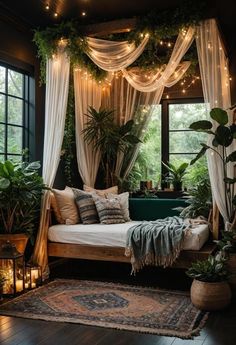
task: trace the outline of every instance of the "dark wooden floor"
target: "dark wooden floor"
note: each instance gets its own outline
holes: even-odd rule
[[[227,310],[211,313],[206,325],[199,335],[192,340],[183,340],[178,338],[158,336],[117,330],[66,323],[40,321],[10,317],[0,316],[0,344],[7,345],[78,345],[182,345],[186,344],[193,345],[236,345],[236,303],[233,303]],[[185,277],[184,272],[175,270],[165,270],[147,269],[142,272],[136,277],[130,277],[129,273],[130,267],[127,265],[123,265],[107,263],[98,263],[80,262],[71,260],[62,266],[53,267],[52,272],[52,277],[97,279],[123,282],[141,285],[148,285],[182,289],[188,289],[191,282]]]

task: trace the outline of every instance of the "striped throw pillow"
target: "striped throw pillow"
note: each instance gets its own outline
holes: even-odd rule
[[[83,224],[91,224],[98,223],[99,221],[97,210],[91,193],[87,193],[81,190],[73,188],[74,196],[75,194],[75,199],[77,206],[79,210],[80,216],[81,219]]]
[[[93,196],[97,210],[100,221],[103,224],[111,224],[124,223],[125,221],[121,208],[120,204],[119,204],[118,200],[114,199],[107,199],[96,196]]]

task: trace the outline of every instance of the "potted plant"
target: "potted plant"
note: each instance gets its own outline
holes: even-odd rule
[[[184,195],[185,200],[188,205],[187,207],[179,207],[175,209],[180,212],[180,216],[184,218],[195,218],[199,216],[202,216],[208,219],[210,211],[212,207],[212,199],[210,182],[208,178],[203,178],[197,185],[189,189]]]
[[[232,229],[229,231],[222,231],[222,236],[221,240],[215,241],[217,244],[217,246],[220,250],[224,251],[228,259],[227,262],[227,267],[230,272],[229,283],[231,287],[232,291],[232,292],[235,296],[236,292],[236,229]]]
[[[226,259],[224,252],[220,251],[214,256],[209,256],[207,260],[203,261],[198,261],[192,264],[186,273],[190,277],[194,279],[192,283],[191,290],[191,300],[194,305],[198,308],[202,310],[218,310],[226,307],[230,303],[231,297],[231,290],[229,284],[227,280],[229,276],[229,271],[227,270]]]
[[[227,175],[227,165],[231,162],[236,162],[236,150],[228,154],[227,149],[233,142],[236,138],[236,124],[229,124],[228,115],[226,111],[220,108],[213,108],[210,112],[210,116],[218,125],[214,130],[212,121],[203,120],[192,123],[189,128],[192,130],[199,132],[204,132],[212,135],[212,139],[211,146],[204,143],[201,143],[202,148],[195,158],[191,161],[190,165],[193,164],[205,154],[207,150],[211,150],[220,157],[220,161],[223,168],[224,196],[227,214],[228,218],[232,224],[232,230],[236,225],[235,211],[236,201],[236,197],[234,194],[234,185],[236,181],[236,177],[230,179]],[[232,109],[236,106],[234,106],[230,109]],[[218,147],[221,150],[217,150]]]
[[[33,242],[33,236],[39,214],[42,192],[45,187],[42,180],[37,171],[40,167],[39,162],[25,163],[13,163],[10,161],[6,161],[3,163],[0,162],[0,246],[8,240],[16,244],[16,246],[19,252],[24,252],[29,236]]]
[[[168,171],[168,177],[166,177],[166,181],[167,181],[173,184],[173,187],[175,191],[181,191],[182,189],[182,185],[184,175],[185,176],[188,165],[188,163],[183,163],[178,166],[174,166],[176,165],[169,163],[171,162],[166,163],[162,162],[162,163]]]
[[[137,137],[131,133],[133,128],[134,122],[133,120],[130,120],[123,125],[120,126],[115,123],[114,118],[114,111],[107,109],[101,109],[98,111],[92,107],[89,107],[88,114],[87,113],[88,120],[87,124],[85,128],[82,132],[84,135],[84,140],[90,144],[92,144],[95,150],[101,152],[101,164],[105,174],[106,188],[117,183],[117,178],[118,178],[115,174],[116,165],[118,154],[124,152],[129,147],[137,144],[141,141]]]

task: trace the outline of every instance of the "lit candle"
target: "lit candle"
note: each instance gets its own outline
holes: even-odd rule
[[[36,283],[32,283],[32,288],[36,288]]]
[[[34,271],[33,269],[31,273],[32,275],[32,279],[34,282],[37,278],[38,280],[38,271],[36,268]]]

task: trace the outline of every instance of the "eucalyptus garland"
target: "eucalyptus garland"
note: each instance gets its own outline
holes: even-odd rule
[[[168,39],[168,43],[172,48],[180,30],[190,25],[196,25],[201,20],[205,18],[206,1],[199,1],[199,2],[187,0],[182,2],[181,7],[165,11],[157,12],[153,11],[145,16],[137,17],[136,29],[127,33],[110,35],[104,38],[115,40],[127,40],[139,44],[144,33],[149,33],[150,37],[144,51],[138,59],[130,67],[138,67],[142,69],[149,69],[158,67],[163,64],[167,63],[171,53],[171,49],[160,43]],[[47,58],[51,58],[57,51],[58,43],[60,39],[67,39],[66,49],[71,61],[72,66],[79,65],[86,68],[95,80],[102,80],[106,78],[107,73],[92,62],[86,53],[88,50],[88,45],[86,40],[83,36],[79,29],[79,23],[74,20],[72,20],[41,30],[36,30],[34,36],[34,41],[38,48],[38,55],[41,59],[41,82],[45,82],[45,77],[46,71],[45,67]],[[193,67],[197,64],[197,59],[196,52],[193,50],[184,57],[190,59]]]

